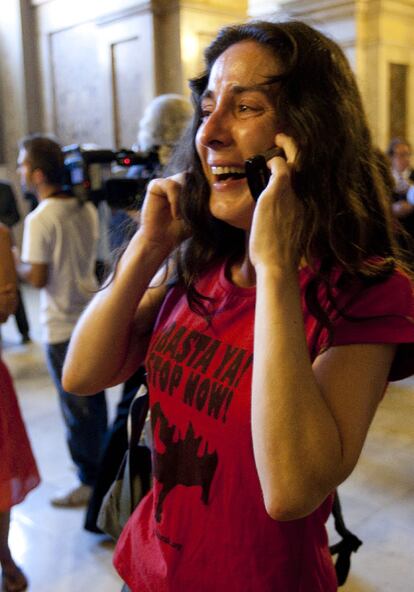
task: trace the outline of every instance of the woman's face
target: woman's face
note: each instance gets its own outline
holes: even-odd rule
[[[201,102],[202,114],[202,121],[196,136],[196,146],[204,172],[210,187],[210,211],[215,217],[241,229],[249,230],[254,209],[254,202],[251,196],[244,173],[244,163],[246,159],[273,146],[277,127],[277,116],[272,98],[276,89],[274,85],[265,84],[268,77],[282,74],[281,65],[270,50],[253,41],[244,41],[233,45],[220,55],[213,65],[206,90],[203,94]]]

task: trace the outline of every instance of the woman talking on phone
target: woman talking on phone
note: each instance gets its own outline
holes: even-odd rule
[[[411,281],[396,247],[386,195],[354,77],[339,46],[304,23],[253,22],[223,29],[206,51],[206,72],[190,84],[197,112],[181,158],[183,174],[153,181],[149,186],[139,228],[119,262],[109,285],[96,295],[82,317],[73,336],[65,367],[65,389],[85,395],[124,381],[144,359],[148,375],[154,442],[154,485],[128,521],[115,550],[115,565],[132,592],[273,592],[277,591],[330,592],[337,588],[324,525],[332,504],[332,492],[351,474],[388,381],[403,378],[414,371],[409,352],[414,340],[414,305]],[[281,150],[266,163],[271,176],[255,202],[246,179],[245,161],[276,146]]]

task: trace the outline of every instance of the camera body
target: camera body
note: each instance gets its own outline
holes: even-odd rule
[[[105,200],[112,209],[137,210],[141,208],[148,182],[161,173],[157,149],[144,153],[136,152],[132,150],[122,149],[116,152],[108,149],[91,149],[75,144],[63,147],[64,159],[64,188],[83,201],[90,200],[96,205],[101,201]],[[122,177],[114,176],[113,171],[114,164],[127,169],[135,174]]]

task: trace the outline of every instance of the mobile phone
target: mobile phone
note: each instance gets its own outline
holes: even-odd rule
[[[250,158],[245,161],[245,169],[247,181],[250,191],[254,200],[257,201],[260,195],[267,185],[270,177],[270,171],[266,163],[269,160],[275,156],[280,156],[286,159],[284,152],[281,148],[275,146],[262,153],[256,155]]]

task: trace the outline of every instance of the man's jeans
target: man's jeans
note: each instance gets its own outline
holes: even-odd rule
[[[46,354],[48,369],[58,391],[61,408],[67,431],[67,442],[72,459],[77,466],[79,479],[84,484],[93,486],[96,478],[102,448],[107,426],[107,409],[104,391],[90,396],[78,396],[64,391],[61,382],[63,365],[69,341],[61,343],[46,345]]]

